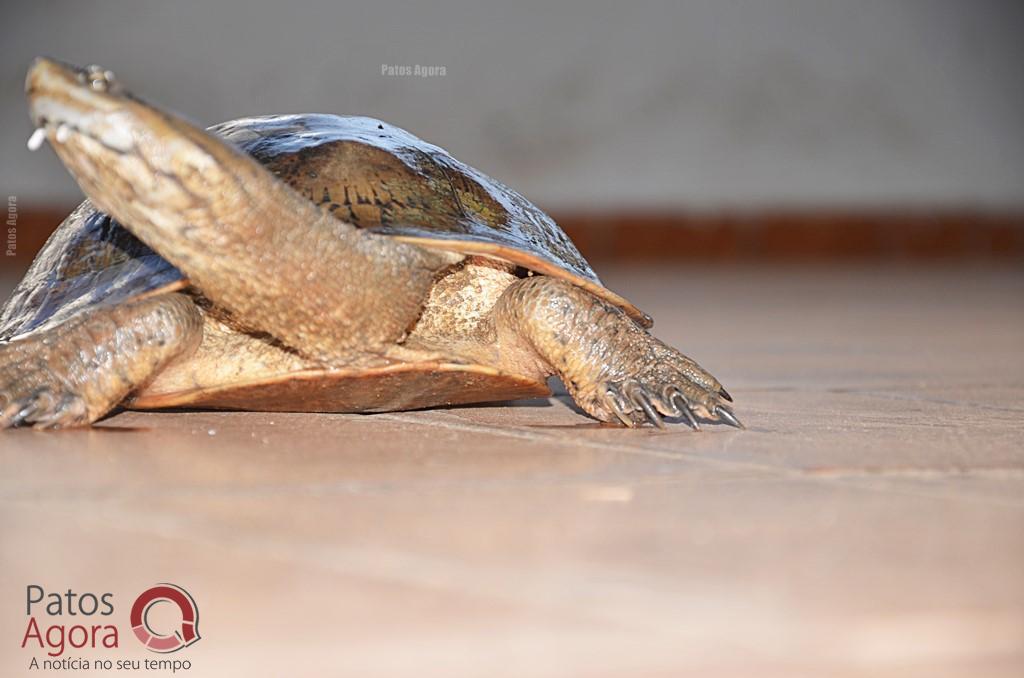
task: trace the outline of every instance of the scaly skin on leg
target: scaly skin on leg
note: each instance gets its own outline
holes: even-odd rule
[[[118,306],[89,309],[52,328],[41,330],[0,345],[0,429],[21,426],[40,428],[65,428],[88,425],[104,415],[176,357],[189,354],[202,339],[202,316],[190,298],[179,294],[165,294]]]
[[[494,319],[499,346],[512,348],[525,341],[554,374],[560,377],[579,406],[601,421],[619,421],[628,426],[636,426],[648,421],[658,426],[663,426],[659,413],[669,416],[684,416],[693,428],[699,428],[694,415],[742,426],[723,402],[732,399],[715,378],[689,358],[655,338],[615,307],[566,281],[539,275],[516,282],[506,290],[495,306]],[[519,356],[510,356],[511,361],[522,362]]]

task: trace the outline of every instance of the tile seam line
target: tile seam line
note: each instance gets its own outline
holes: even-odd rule
[[[958,499],[1005,507],[1024,508],[1024,503],[992,501],[984,497],[915,491],[909,488],[867,486],[860,482],[861,478],[823,477],[773,466],[704,457],[686,452],[674,453],[626,445],[619,445],[589,441],[574,441],[573,444],[595,450],[624,452],[630,454],[664,459],[693,461],[724,469],[737,470],[756,470],[771,476],[822,485],[838,484],[853,489],[950,500]],[[531,432],[458,422],[445,422],[394,413],[384,413],[376,415],[405,423],[424,425],[451,430],[478,433],[488,433],[536,442],[555,443],[561,442],[557,438]]]
[[[859,395],[866,395],[888,399],[910,402],[919,402],[944,405],[952,405],[981,410],[1011,413],[1024,413],[1024,408],[1010,407],[984,403],[929,397],[920,397],[909,394],[872,390],[856,391]],[[849,394],[854,391],[844,391]]]
[[[582,440],[575,440],[568,444],[594,450],[631,453],[642,456],[674,460],[689,460],[726,468],[778,471],[777,467],[703,457],[686,452],[672,452],[629,445]],[[377,415],[407,424],[426,425],[450,430],[477,433],[484,433],[514,438],[540,443],[552,443],[565,445],[567,442],[554,436],[514,428],[492,427],[487,425],[458,422],[441,421],[434,419],[424,419],[396,413],[386,413]]]
[[[1013,413],[1024,413],[1024,408],[1014,407],[971,401],[919,396],[898,392],[899,389],[906,388],[905,384],[881,388],[875,387],[835,387],[813,388],[780,387],[760,388],[733,389],[734,392],[745,392],[761,394],[784,393],[827,393],[833,395],[856,395],[876,397],[893,400],[901,400],[911,402],[920,402],[945,405],[955,405],[982,410]],[[967,388],[985,388],[994,386],[987,384],[968,384],[964,385],[952,385]],[[1022,388],[1015,384],[1010,385],[998,385],[995,387],[1012,388]]]

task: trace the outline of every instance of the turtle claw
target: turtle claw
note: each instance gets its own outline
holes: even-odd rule
[[[27,402],[14,418],[15,426],[24,422],[35,421],[37,416],[45,414],[54,402],[53,396],[47,390],[41,389],[31,395]]]
[[[626,383],[623,389],[632,403],[641,409],[646,416],[647,420],[658,428],[665,428],[664,422],[652,404],[651,397],[639,383],[635,381],[631,381]]]
[[[35,413],[40,410],[40,404],[36,393],[32,393],[23,398],[11,397],[5,398],[4,406],[0,414],[0,428],[17,427],[32,419]]]
[[[30,419],[40,408],[39,398],[41,394],[37,391],[33,391],[20,398],[11,393],[4,393],[2,397],[3,406],[0,410],[0,428],[15,427],[19,426]]]
[[[21,397],[10,393],[0,396],[0,430],[25,426],[40,429],[60,428],[80,425],[87,421],[87,413],[84,401],[77,395],[70,393],[57,394],[43,386]]]
[[[658,414],[659,410],[668,414],[660,400],[653,397],[636,381],[631,380],[624,383],[610,386],[605,392],[606,407],[624,426],[632,428],[640,426],[646,421],[661,429],[665,428],[664,419]]]
[[[629,415],[631,411],[626,409],[625,404],[619,394],[613,389],[606,390],[606,398],[609,402],[609,407],[625,427],[635,427],[635,423]]]
[[[702,406],[693,404],[679,386],[671,385],[663,389],[661,397],[654,395],[637,380],[629,380],[623,383],[612,385],[605,391],[607,409],[624,425],[631,428],[636,427],[648,422],[660,429],[667,428],[663,417],[680,418],[695,432],[701,431],[694,408],[706,415],[713,409],[717,415],[729,423],[737,421],[732,413],[720,405]]]
[[[746,428],[738,418],[733,413],[733,412],[724,406],[719,406],[714,410],[714,414],[719,418],[723,420],[727,423],[741,430],[745,430]]]
[[[21,344],[0,344],[0,430],[19,427],[48,428],[59,428],[81,425],[89,421],[85,400],[77,393],[68,388],[66,382],[49,369],[45,361],[26,359],[20,350]]]
[[[694,432],[699,432],[701,429],[686,397],[677,387],[671,387],[670,401],[678,412],[678,416],[682,416],[686,419],[686,423],[691,427]]]
[[[649,400],[644,396],[641,400],[641,406],[647,417],[650,422],[660,429],[665,429],[665,424],[662,418],[651,404]]]

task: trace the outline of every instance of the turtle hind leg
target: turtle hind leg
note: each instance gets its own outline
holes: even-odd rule
[[[652,336],[617,308],[566,281],[544,276],[522,279],[508,288],[495,306],[494,319],[498,342],[505,355],[516,355],[515,347],[525,344],[560,377],[576,402],[583,410],[600,420],[638,426],[647,421],[659,427],[663,426],[662,416],[681,417],[695,430],[699,429],[697,417],[719,421],[742,427],[726,404],[731,398],[719,382],[691,359]]]
[[[424,248],[356,228],[329,215],[242,150],[181,118],[129,95],[120,87],[94,86],[78,72],[54,61],[39,58],[29,70],[26,85],[33,119],[50,131],[53,149],[97,208],[114,219],[179,270],[212,301],[249,327],[270,334],[307,357],[330,363],[358,350],[378,350],[399,340],[419,315],[438,272],[463,259],[461,254]]]
[[[202,337],[202,315],[189,298],[179,294],[165,294],[121,305],[88,309],[53,327],[35,332],[0,345],[0,429],[22,426],[54,429],[89,425],[103,416],[173,359],[192,350]]]

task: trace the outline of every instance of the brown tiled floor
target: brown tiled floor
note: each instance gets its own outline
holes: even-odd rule
[[[611,271],[605,280],[656,316],[658,334],[699,360],[729,387],[748,432],[711,425],[697,435],[678,425],[666,432],[597,428],[568,406],[565,397],[519,404],[368,416],[230,413],[122,413],[92,431],[52,434],[17,432],[0,436],[0,568],[0,675],[21,675],[31,653],[17,647],[25,629],[24,586],[35,582],[52,589],[113,590],[121,607],[152,582],[173,581],[192,591],[201,612],[201,642],[173,656],[192,660],[191,676],[588,676],[767,675],[1018,676],[1024,674],[1024,270],[693,270]]]

